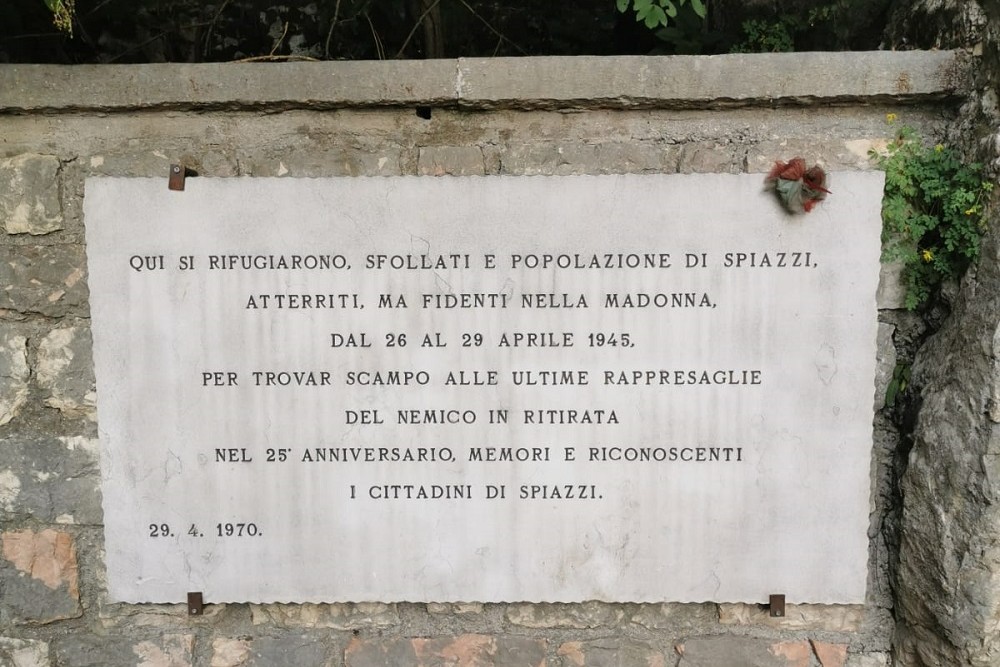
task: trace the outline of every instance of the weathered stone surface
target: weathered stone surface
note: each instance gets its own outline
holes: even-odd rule
[[[960,84],[953,72],[958,55],[953,52],[881,51],[865,53],[786,53],[701,56],[667,56],[490,58],[420,61],[289,63],[262,68],[259,64],[154,64],[138,68],[111,65],[83,66],[71,69],[39,65],[13,65],[0,70],[0,90],[9,91],[0,101],[0,110],[83,109],[99,110],[185,107],[195,109],[218,107],[331,108],[395,104],[401,106],[457,104],[465,108],[526,107],[579,108],[585,106],[627,107],[642,106],[685,108],[738,104],[860,99],[883,96],[935,99],[954,92]]]
[[[871,654],[857,654],[848,656],[845,667],[887,667],[889,664],[889,659],[887,655],[883,653],[873,653]]]
[[[897,662],[901,665],[993,665],[1000,661],[1000,638],[995,620],[1000,616],[1000,588],[997,584],[1000,566],[1000,460],[1000,430],[990,417],[990,400],[1000,375],[1000,228],[994,223],[984,240],[980,260],[973,274],[966,277],[950,318],[916,356],[911,381],[922,399],[907,467],[901,481],[903,505],[899,534],[901,539],[897,591],[897,618],[902,621]]]
[[[151,604],[135,605],[116,603],[103,603],[99,610],[99,616],[102,626],[109,629],[119,629],[124,627],[137,628],[155,628],[163,631],[186,629],[193,625],[202,626],[210,626],[224,622],[227,604],[206,604],[201,615],[194,617],[189,616],[187,604],[165,604],[161,605]]]
[[[865,170],[874,168],[874,164],[868,154],[868,150],[877,149],[885,144],[885,140],[881,138],[840,140],[819,138],[807,136],[799,138],[784,138],[780,140],[759,142],[750,148],[747,155],[747,171],[754,173],[768,173],[777,160],[787,161],[798,156],[806,158],[808,162],[821,164],[827,171],[848,170]],[[836,174],[830,174],[829,188],[836,194]]]
[[[212,641],[212,655],[210,667],[238,667],[251,664],[252,656],[250,648],[251,640],[240,638],[218,638]]]
[[[624,612],[619,606],[594,601],[577,604],[551,604],[547,603],[511,605],[507,610],[507,618],[511,623],[532,628],[588,628],[612,626],[621,622],[624,617]]]
[[[459,176],[480,175],[485,175],[485,162],[482,150],[476,146],[431,146],[419,148],[418,167],[418,174],[434,176],[451,175]]]
[[[511,636],[497,636],[468,634],[452,637],[418,638],[390,638],[354,639],[345,651],[345,660],[347,667],[449,667],[453,665],[461,665],[471,667],[543,667],[545,663],[546,645],[545,640]]]
[[[451,615],[465,616],[482,614],[484,610],[484,605],[480,603],[427,603],[427,611],[432,614],[442,615],[446,614]]]
[[[134,644],[132,648],[133,652],[138,658],[137,667],[191,667],[194,635],[166,635],[156,640],[143,640]]]
[[[822,642],[812,640],[811,643],[813,650],[822,667],[844,667],[847,657],[847,645]]]
[[[651,629],[671,629],[684,630],[690,628],[699,627],[703,628],[717,623],[719,614],[716,605],[711,603],[664,603],[660,604],[646,604],[638,605],[635,612],[630,619],[632,623]]]
[[[397,146],[382,144],[375,146],[349,146],[339,145],[332,139],[333,144],[320,151],[306,136],[297,140],[285,141],[282,147],[238,156],[241,173],[261,177],[319,177],[385,175],[402,175],[403,151]]]
[[[45,642],[41,641],[3,637],[0,637],[0,665],[7,667],[47,667],[51,665],[49,658],[49,647]]]
[[[50,523],[100,524],[102,517],[96,438],[72,437],[67,438],[10,436],[0,449],[0,514],[30,515],[37,520]]]
[[[38,383],[46,393],[45,404],[59,410],[65,415],[71,417],[84,417],[96,422],[96,392],[92,354],[93,342],[89,327],[76,326],[55,329],[45,336],[39,345],[35,371]]]
[[[893,48],[946,48],[949,44],[964,47],[980,42],[988,25],[987,15],[983,8],[988,3],[965,0],[914,0],[901,5],[891,5],[894,9],[890,14],[885,36]]]
[[[735,147],[731,145],[708,142],[696,142],[683,145],[679,167],[680,173],[740,173],[742,166],[739,162]]]
[[[28,381],[30,374],[27,359],[27,338],[4,328],[0,328],[0,425],[8,423],[16,416],[27,401],[29,392]]]
[[[560,645],[557,651],[561,667],[665,667],[672,662],[673,656],[668,657],[659,649],[645,642],[621,638],[608,638],[589,641],[569,641]]]
[[[808,641],[777,641],[729,636],[691,638],[678,645],[677,650],[681,657],[677,667],[718,667],[724,665],[746,667],[810,667],[813,654]]]
[[[678,169],[681,149],[677,146],[633,142],[629,143],[599,143],[591,144],[565,143],[537,143],[509,146],[500,159],[501,173],[516,175],[557,175],[654,172],[659,173],[675,173]]]
[[[0,587],[5,592],[0,605],[0,620],[6,618],[16,624],[46,623],[78,616],[82,613],[79,601],[78,574],[75,548],[72,535],[47,528],[39,532],[28,530],[3,532],[0,536],[2,555],[0,562]]]
[[[269,667],[273,665],[293,665],[305,667],[325,667],[334,663],[331,657],[331,650],[317,637],[296,634],[291,635],[255,637],[249,644],[249,654],[242,664],[251,665],[255,667]],[[233,653],[239,657],[238,649]]]
[[[916,96],[960,84],[946,73],[948,58],[892,58],[879,51],[876,57],[857,59],[841,53],[784,53],[698,57],[615,57],[459,59],[459,99],[467,106],[584,106],[583,102],[601,100],[608,106],[646,105],[700,107],[724,100],[730,104],[741,102],[837,98],[841,100],[858,95],[901,95]],[[810,68],[807,75],[799,68]]]
[[[21,488],[20,480],[17,475],[13,470],[0,470],[0,510],[7,512],[13,512],[17,506]]]
[[[36,313],[53,317],[68,315],[87,316],[89,309],[87,304],[88,292],[86,281],[86,261],[83,247],[74,245],[56,245],[52,246],[20,246],[0,247],[0,310],[8,309],[22,313]]]
[[[881,266],[880,277],[876,300],[879,309],[900,309],[905,307],[906,297],[906,286],[903,280],[903,265],[901,261],[883,262]]]
[[[63,216],[59,197],[60,193],[59,177],[60,163],[56,156],[26,154],[0,161],[0,217],[8,234],[42,235],[62,229]]]
[[[779,618],[771,617],[769,611],[763,606],[751,604],[719,604],[719,622],[726,625],[753,625],[780,629],[840,632],[853,632],[861,628],[865,608],[861,605],[837,605],[787,604],[785,616]]]
[[[261,637],[219,638],[212,641],[212,654],[210,667],[268,667],[282,665],[292,665],[304,667],[323,667],[340,664],[331,657],[331,650],[319,637],[296,635],[276,637],[265,636]]]
[[[396,607],[392,604],[374,603],[307,604],[284,604],[250,605],[253,625],[272,624],[281,627],[331,628],[345,630],[350,629],[392,626],[400,621]]]
[[[82,633],[71,633],[55,639],[52,644],[56,660],[55,667],[192,667],[194,634],[169,634],[140,638],[132,638],[120,636],[100,636]]]

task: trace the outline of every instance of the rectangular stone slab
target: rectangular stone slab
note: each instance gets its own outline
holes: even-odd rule
[[[109,594],[125,602],[179,602],[199,590],[206,602],[465,601],[675,601],[764,602],[771,593],[784,593],[789,603],[861,603],[865,594],[882,173],[845,171],[831,175],[832,195],[807,216],[786,214],[757,175],[627,175],[546,177],[257,179],[188,178],[185,192],[168,192],[166,179],[91,178],[86,182],[85,211],[98,395]]]

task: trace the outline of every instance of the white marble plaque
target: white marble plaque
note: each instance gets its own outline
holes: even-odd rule
[[[109,588],[112,599],[131,602],[176,602],[199,590],[208,602],[461,601],[765,601],[770,593],[785,593],[789,602],[861,603],[865,595],[882,173],[833,173],[830,197],[809,215],[788,216],[764,189],[761,175],[633,175],[542,177],[270,179],[188,179],[185,192],[168,191],[165,179],[91,178],[86,183],[85,211],[97,379]]]

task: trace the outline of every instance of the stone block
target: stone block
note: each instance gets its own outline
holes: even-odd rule
[[[456,105],[466,108],[541,108],[630,107],[685,108],[741,104],[819,104],[857,100],[865,102],[903,94],[912,100],[936,100],[957,93],[963,84],[963,55],[953,51],[887,50],[862,53],[851,52],[735,54],[710,56],[615,56],[472,58],[424,60],[305,62],[266,66],[255,63],[150,64],[139,68],[128,65],[82,65],[75,67],[21,64],[0,69],[0,108],[6,111],[97,111],[182,108],[196,110],[215,108],[283,111],[290,108],[319,109],[392,105],[398,107]]]
[[[557,651],[561,667],[665,667],[669,664],[673,665],[673,656],[668,657],[659,649],[648,643],[624,638],[607,638],[589,641],[569,641],[560,645]]]
[[[888,667],[889,663],[888,655],[883,653],[872,653],[868,654],[857,654],[848,656],[845,667]]]
[[[479,615],[483,613],[485,606],[481,603],[427,603],[427,613],[441,615],[453,615],[462,616]]]
[[[818,139],[813,136],[808,136],[769,141],[763,141],[751,147],[747,155],[747,171],[751,173],[768,173],[777,161],[787,161],[795,157],[803,157],[809,165],[820,164],[828,171],[847,170],[867,170],[874,169],[874,165],[868,155],[867,148],[876,148],[880,145],[879,140]],[[831,174],[829,187],[836,196],[836,176]]]
[[[18,499],[20,495],[21,485],[18,475],[12,470],[0,470],[0,509],[4,512],[14,512],[18,505]]]
[[[397,608],[394,604],[372,603],[308,604],[283,604],[251,605],[251,617],[254,625],[273,625],[284,628],[328,628],[344,630],[385,627],[397,624],[399,620]]]
[[[681,657],[677,667],[718,667],[723,665],[735,667],[811,667],[813,654],[810,645],[807,641],[778,641],[732,636],[690,638],[675,648]]]
[[[31,530],[7,531],[1,534],[0,585],[4,592],[0,608],[0,621],[6,619],[15,624],[42,624],[82,615],[79,598],[77,559],[73,537],[67,533],[46,528],[38,533]]]
[[[52,642],[56,660],[55,664],[62,667],[192,667],[194,639],[194,634],[168,634],[152,636],[147,638],[134,638],[118,636],[102,636],[84,633],[71,633],[56,638]]]
[[[250,648],[251,640],[242,638],[217,638],[212,641],[212,655],[210,667],[238,667],[252,664],[252,657]]]
[[[0,637],[0,665],[7,667],[48,667],[52,664],[49,659],[49,647],[45,642],[34,640]]]
[[[92,352],[93,341],[89,327],[73,326],[53,330],[43,338],[39,346],[35,372],[38,383],[45,393],[45,405],[59,410],[67,417],[84,417],[96,422],[96,392]]]
[[[238,157],[242,173],[259,177],[324,177],[402,175],[403,151],[398,146],[381,144],[374,146],[332,144],[318,151],[316,145],[307,138],[287,138],[291,145],[286,142],[272,149],[259,150]]]
[[[154,628],[162,631],[171,630],[179,630],[196,626],[212,626],[224,622],[227,608],[227,604],[207,604],[201,615],[194,617],[189,616],[186,604],[149,604],[135,605],[102,601],[99,611],[99,618],[103,628]]]
[[[45,155],[24,154],[0,161],[0,217],[8,234],[20,234],[43,235],[62,229],[63,217],[60,201],[60,162],[55,156]]]
[[[822,667],[845,667],[845,663],[847,658],[847,645],[830,643],[811,640],[811,644],[814,652]]]
[[[625,143],[582,144],[540,143],[511,145],[500,157],[502,173],[516,175],[554,175],[632,173],[677,173],[681,149],[674,145],[629,142]]]
[[[134,655],[138,658],[137,667],[191,667],[194,642],[194,635],[188,634],[176,634],[172,635],[165,635],[161,638],[150,640],[142,640],[133,644],[132,649]],[[294,664],[306,664],[304,663],[290,663]]]
[[[680,173],[739,173],[742,166],[737,156],[735,146],[722,145],[712,142],[695,142],[682,146],[679,168]]]
[[[460,176],[485,175],[485,162],[482,150],[476,146],[433,146],[419,148],[418,167],[418,175],[425,175],[436,176],[449,175]]]
[[[0,514],[29,515],[39,521],[50,523],[101,524],[102,519],[99,470],[96,439],[80,437],[36,437],[10,436],[0,449]]]
[[[876,300],[879,309],[900,309],[905,308],[907,288],[903,279],[903,264],[900,260],[892,262],[883,262],[881,266],[879,283]]]
[[[325,667],[334,663],[329,656],[333,651],[316,637],[296,634],[273,637],[266,636],[256,637],[248,643],[248,654],[242,663],[236,661],[236,665],[242,664],[255,667],[268,667],[280,665],[293,665],[297,667]],[[238,649],[232,653],[237,657],[241,655]],[[213,665],[215,658],[217,654],[213,654]]]
[[[73,245],[33,246],[0,246],[0,310],[10,310],[20,313],[35,313],[51,317],[74,316],[89,317],[88,299],[89,295],[86,280],[86,260],[83,246]]]
[[[27,359],[27,337],[0,325],[0,427],[15,418],[28,399],[28,381],[30,374]],[[2,493],[0,490],[0,506],[3,502]]]
[[[418,638],[387,637],[367,638],[355,638],[345,650],[345,662],[348,667],[450,667],[454,665],[473,667],[543,667],[545,663],[546,640],[512,636],[500,636],[467,634],[450,637]]]
[[[629,620],[633,623],[651,629],[681,629],[697,627],[704,627],[718,622],[718,611],[716,605],[711,603],[663,603],[659,604],[640,604]]]
[[[863,619],[864,609],[862,605],[787,604],[785,616],[778,618],[771,617],[768,610],[760,605],[736,603],[738,604],[719,604],[719,622],[725,625],[760,626],[778,629],[838,632],[853,632],[859,630]]]
[[[584,108],[599,102],[602,106],[623,107],[637,105],[664,108],[688,108],[759,101],[772,106],[778,99],[801,103],[803,99],[818,103],[904,94],[911,96],[937,95],[960,84],[956,79],[956,54],[943,51],[868,52],[864,53],[802,53],[736,54],[709,56],[620,56],[611,58],[598,56],[511,58],[459,58],[458,95],[463,106],[494,107],[498,106]]]
[[[548,603],[512,605],[508,607],[506,615],[511,623],[525,627],[546,629],[555,628],[592,628],[612,626],[619,624],[625,615],[620,606],[592,601],[578,604],[552,604]]]
[[[161,147],[152,151],[139,146],[130,146],[129,150],[118,152],[103,152],[91,155],[87,158],[85,176],[156,177],[166,178],[171,164],[178,161],[170,147]]]

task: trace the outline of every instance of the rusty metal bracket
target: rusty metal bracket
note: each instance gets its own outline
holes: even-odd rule
[[[770,617],[776,618],[785,617],[785,594],[771,594],[769,597],[769,613]]]
[[[189,592],[187,595],[187,602],[188,612],[190,616],[201,616],[204,612],[203,594],[200,592]]]
[[[185,179],[188,172],[182,164],[172,164],[170,167],[168,182],[168,189],[174,191],[183,191],[185,188]]]

